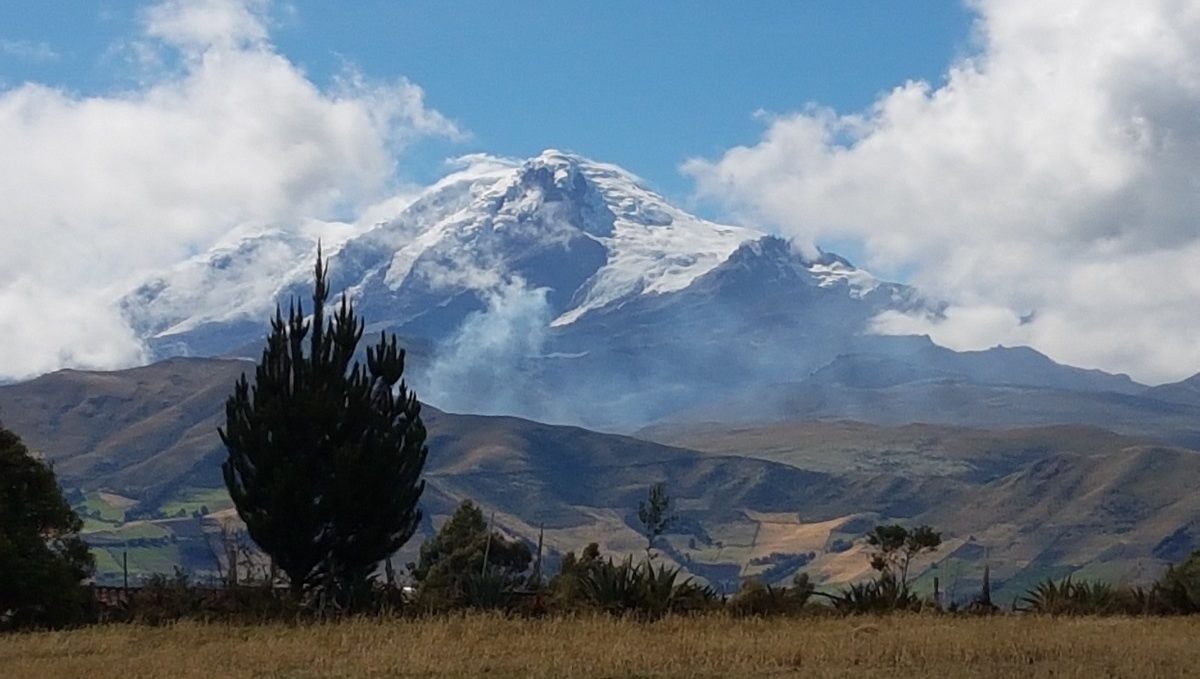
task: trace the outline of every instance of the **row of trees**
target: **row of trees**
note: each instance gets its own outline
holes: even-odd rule
[[[877,526],[864,538],[875,577],[834,591],[817,591],[803,571],[786,587],[750,579],[731,597],[724,597],[665,563],[659,563],[653,547],[673,518],[665,486],[654,486],[638,512],[647,541],[645,559],[605,557],[594,542],[578,554],[567,552],[553,576],[546,577],[529,544],[509,538],[491,526],[478,506],[467,500],[420,548],[416,561],[407,565],[411,587],[399,585],[388,567],[386,579],[371,579],[353,602],[353,610],[413,614],[469,609],[501,610],[519,614],[602,612],[651,620],[669,614],[723,611],[734,616],[883,613],[900,610],[943,610],[938,600],[912,591],[908,571],[915,558],[940,546],[940,535],[928,527]],[[326,597],[319,582],[303,597],[277,590],[269,570],[218,591],[193,586],[185,573],[153,578],[114,609],[97,610],[81,580],[91,569],[91,558],[78,535],[80,523],[61,496],[49,466],[31,455],[12,432],[0,430],[0,518],[0,595],[0,627],[60,626],[104,618],[159,623],[183,618],[273,620],[347,611],[339,601]],[[1148,587],[1119,587],[1097,582],[1064,580],[1042,582],[1014,603],[1013,610],[1062,615],[1200,614],[1200,557],[1199,553],[1171,569]],[[986,575],[982,590],[965,611],[980,613],[995,612]]]

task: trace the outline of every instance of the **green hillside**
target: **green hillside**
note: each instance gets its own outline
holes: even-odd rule
[[[783,422],[760,426],[676,425],[648,430],[633,438],[512,418],[447,414],[426,407],[430,451],[422,532],[396,559],[399,566],[411,559],[422,536],[430,534],[464,497],[480,503],[503,531],[534,543],[543,528],[551,569],[558,556],[595,540],[609,553],[642,553],[634,508],[652,483],[666,482],[681,519],[663,543],[664,558],[724,589],[749,576],[784,581],[800,568],[824,586],[864,577],[869,570],[860,537],[878,521],[928,522],[946,533],[943,549],[917,564],[921,583],[930,586],[936,575],[945,591],[967,598],[977,585],[985,562],[991,565],[998,596],[1006,597],[1045,576],[1075,573],[1131,581],[1147,579],[1200,544],[1200,502],[1191,491],[1200,484],[1200,459],[1193,451],[1155,446],[1094,427],[1056,426],[995,431],[935,425],[878,426],[852,422]],[[124,558],[135,577],[183,566],[201,577],[216,577],[237,520],[221,485],[219,467],[224,454],[216,434],[226,393],[248,362],[227,360],[178,359],[114,374],[64,371],[0,389],[0,408],[5,424],[51,461],[86,523],[87,538],[97,552],[98,580],[119,581]]]

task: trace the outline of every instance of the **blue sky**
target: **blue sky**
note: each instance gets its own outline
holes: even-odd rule
[[[939,82],[949,62],[970,49],[971,15],[959,1],[881,2],[858,0],[795,2],[553,2],[546,0],[506,3],[450,1],[392,2],[373,0],[340,3],[303,0],[270,7],[272,40],[276,48],[323,86],[349,62],[370,77],[386,80],[403,75],[425,89],[427,104],[460,124],[472,136],[464,142],[424,142],[405,159],[410,178],[424,182],[438,174],[442,157],[476,151],[527,157],[547,147],[565,148],[628,167],[677,201],[688,196],[692,182],[678,172],[679,164],[692,156],[713,156],[733,145],[752,143],[763,129],[755,111],[788,112],[814,101],[843,111],[866,108],[879,94],[911,78]],[[10,0],[0,5],[0,81],[9,86],[31,80],[92,95],[135,86],[135,76],[120,57],[122,43],[138,34],[138,2],[93,3]]]

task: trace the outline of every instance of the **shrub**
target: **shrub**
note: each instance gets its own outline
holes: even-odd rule
[[[732,615],[740,617],[756,616],[761,617],[796,614],[802,611],[815,591],[806,574],[802,573],[795,576],[791,587],[776,587],[766,584],[759,580],[749,580],[744,583],[739,591],[728,604],[728,609]]]
[[[1155,584],[1152,590],[1153,599],[1150,603],[1154,611],[1169,614],[1191,614],[1200,613],[1200,550],[1192,554],[1180,564],[1168,567],[1167,571]]]
[[[200,594],[191,584],[188,574],[177,567],[172,577],[158,573],[148,578],[139,590],[134,590],[128,605],[128,611],[132,621],[144,624],[157,625],[172,621],[188,618],[203,618],[203,604]]]
[[[722,604],[722,600],[712,587],[700,584],[689,578],[676,585],[672,595],[671,612],[675,614],[688,614],[704,612],[714,610]]]
[[[132,590],[129,600],[106,612],[105,618],[114,621],[125,621],[151,625],[161,625],[183,620],[216,621],[255,623],[277,620],[288,620],[317,613],[325,614],[329,612],[306,608],[265,581],[257,584],[206,587],[195,584],[186,571],[176,568],[172,575],[156,574],[147,579],[140,588]]]
[[[599,545],[593,542],[587,545],[579,558],[572,551],[563,556],[559,572],[550,580],[548,585],[554,607],[559,610],[574,611],[590,605],[583,588],[582,579],[594,563],[599,562]]]
[[[418,563],[408,565],[418,585],[418,603],[427,610],[441,610],[464,606],[473,606],[472,595],[484,597],[486,592],[501,586],[491,579],[503,579],[503,588],[511,593],[521,584],[532,559],[528,545],[517,540],[509,540],[497,531],[490,529],[481,509],[471,501],[464,501],[438,532],[421,546]]]

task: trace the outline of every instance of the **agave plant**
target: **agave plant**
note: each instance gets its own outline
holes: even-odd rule
[[[1076,582],[1069,576],[1060,581],[1047,580],[1037,585],[1018,601],[1022,604],[1018,609],[1026,612],[1049,615],[1107,615],[1124,611],[1115,589],[1107,583],[1082,581]]]
[[[622,562],[616,565],[611,558],[606,561],[597,561],[582,577],[580,583],[585,596],[597,609],[616,614],[640,610],[645,596],[645,589],[643,583],[642,567],[633,563],[632,557],[628,557]]]
[[[859,583],[854,583],[841,590],[839,594],[832,597],[833,606],[838,611],[845,614],[863,614],[888,612],[892,607],[892,599],[882,593],[876,581],[868,581]]]
[[[673,612],[687,612],[710,607],[717,597],[713,589],[695,584],[690,577],[680,581],[680,569],[663,565],[656,568],[652,563],[634,564],[632,557],[627,557],[622,563],[595,560],[579,581],[584,595],[595,608],[614,614],[632,614],[654,619]]]
[[[1119,604],[1115,589],[1107,583],[1082,581],[1075,585],[1074,598],[1078,607],[1086,615],[1110,615],[1118,612]]]
[[[917,610],[921,605],[921,600],[903,584],[886,574],[873,580],[851,584],[836,595],[824,595],[831,599],[835,610],[845,614],[876,614],[904,610]]]
[[[1059,582],[1048,579],[1039,583],[1018,600],[1017,610],[1025,612],[1050,615],[1062,615],[1074,613],[1074,604],[1071,594],[1073,587],[1070,576]]]
[[[491,570],[481,574],[472,573],[463,579],[463,595],[465,603],[472,608],[487,610],[494,610],[505,609],[512,603],[513,591],[511,579],[504,574],[495,570]]]
[[[653,617],[660,617],[671,610],[677,586],[676,582],[680,572],[678,568],[669,568],[663,564],[656,569],[649,561],[641,572],[645,596],[643,602],[643,612]]]

